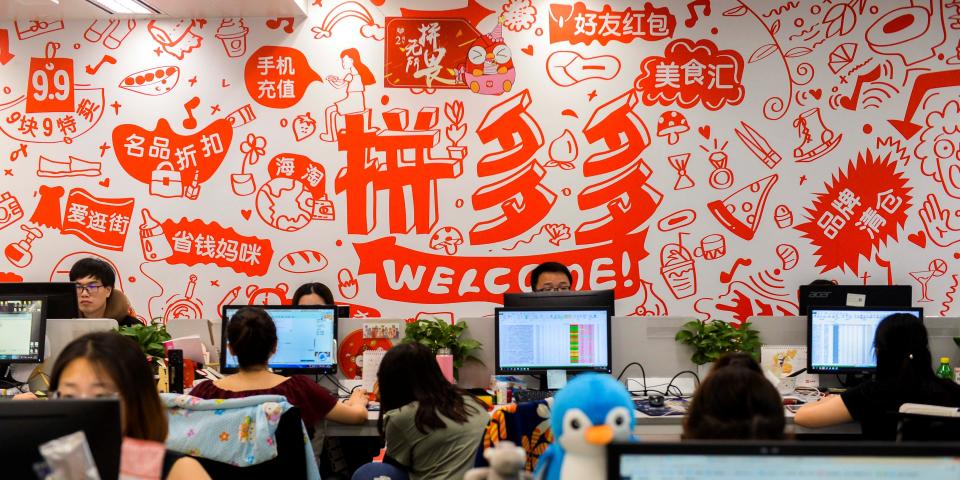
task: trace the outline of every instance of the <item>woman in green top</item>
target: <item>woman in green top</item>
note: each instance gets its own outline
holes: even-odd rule
[[[386,448],[385,461],[406,470],[412,480],[460,478],[474,465],[475,454],[489,417],[483,403],[447,380],[443,375],[433,353],[418,343],[396,345],[385,354],[378,371],[378,378],[381,412],[378,428],[385,438]]]

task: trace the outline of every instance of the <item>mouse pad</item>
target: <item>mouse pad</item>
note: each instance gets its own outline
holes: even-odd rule
[[[651,406],[648,399],[635,399],[634,402],[637,410],[648,416],[683,416],[687,412],[688,400],[683,398],[666,398],[662,407],[657,407]]]

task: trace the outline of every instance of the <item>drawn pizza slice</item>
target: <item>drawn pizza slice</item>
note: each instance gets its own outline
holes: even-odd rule
[[[774,174],[758,180],[734,192],[723,200],[712,201],[706,205],[710,211],[724,227],[736,235],[746,240],[751,240],[757,231],[767,198],[770,191],[778,179],[778,175]]]

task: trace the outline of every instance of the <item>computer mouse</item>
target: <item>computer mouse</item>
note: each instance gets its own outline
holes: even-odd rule
[[[665,400],[664,396],[657,394],[655,394],[648,397],[649,405],[652,407],[663,407]]]

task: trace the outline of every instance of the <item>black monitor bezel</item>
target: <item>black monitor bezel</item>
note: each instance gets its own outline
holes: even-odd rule
[[[810,441],[747,441],[726,440],[722,441],[692,441],[661,443],[615,443],[608,445],[606,450],[607,478],[614,479],[622,478],[620,468],[623,455],[686,455],[763,456],[831,456],[842,457],[846,456],[887,457],[947,457],[960,458],[960,443],[915,443]]]
[[[550,303],[557,302],[567,298],[574,299],[594,298],[598,300],[597,305],[571,305],[577,307],[588,307],[593,308],[604,307],[610,311],[610,316],[615,316],[615,289],[603,289],[601,290],[585,290],[579,291],[575,290],[559,291],[525,292],[508,292],[503,294],[503,307],[513,308],[539,307],[544,304],[540,302],[546,300],[548,306],[567,308],[563,305],[550,305]]]
[[[279,368],[270,367],[273,372],[285,375],[305,374],[310,375],[319,375],[336,374],[338,370],[338,328],[339,318],[337,306],[333,305],[223,305],[221,311],[221,320],[220,369],[221,373],[234,373],[238,371],[238,367],[226,367],[227,351],[227,329],[230,320],[226,315],[227,310],[239,309],[245,307],[262,308],[268,312],[272,310],[328,310],[333,312],[333,337],[334,347],[331,352],[333,362],[331,366],[327,367]]]
[[[0,296],[40,296],[47,297],[46,306],[47,318],[80,318],[76,285],[71,282],[0,282]],[[50,308],[55,306],[59,308]]]
[[[494,335],[495,369],[496,375],[542,375],[551,370],[562,370],[571,373],[596,372],[601,373],[612,373],[612,316],[609,309],[600,307],[497,307],[494,312]],[[505,370],[501,367],[499,342],[500,334],[499,320],[501,312],[514,312],[517,311],[604,311],[606,315],[607,368],[595,367],[585,367],[581,368],[562,366],[556,368],[516,369]]]
[[[814,307],[808,310],[806,315],[807,337],[807,372],[814,374],[853,374],[874,373],[877,367],[866,367],[827,369],[814,367],[813,362],[812,327],[812,313],[814,310],[819,311],[879,311],[902,312],[915,312],[919,313],[919,318],[922,323],[924,319],[922,307],[847,307]]]
[[[865,307],[869,308],[880,307],[887,307],[904,308],[913,306],[912,285],[870,285],[840,284],[838,285],[801,285],[798,289],[798,315],[806,315],[810,307],[809,300],[811,291],[829,291],[831,295],[852,293],[865,296]],[[885,301],[892,296],[888,295],[877,295],[881,290],[894,291],[898,290],[906,294],[901,300],[907,300],[907,303],[898,305],[889,305],[875,304],[876,300]],[[839,307],[846,306],[846,298],[843,298],[844,304],[822,305],[823,308],[832,306]],[[871,291],[875,291],[873,295],[869,295]]]
[[[0,359],[0,364],[38,364],[43,362],[45,345],[47,316],[46,313],[47,301],[47,297],[42,295],[0,295],[0,302],[13,300],[20,301],[40,301],[41,307],[39,325],[37,330],[40,334],[37,340],[38,344],[38,352],[36,356],[31,358],[15,359]]]

